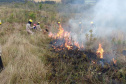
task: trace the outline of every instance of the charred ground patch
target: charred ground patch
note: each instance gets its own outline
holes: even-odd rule
[[[57,50],[53,47],[54,46],[56,45],[55,41],[54,41],[52,41],[51,44],[52,46],[50,46],[51,48],[51,52],[55,53],[57,55],[55,56],[50,56],[47,58],[48,62],[49,65],[50,63],[51,70],[49,70],[49,73],[51,74],[47,74],[47,78],[51,83],[55,83],[62,84],[60,83],[76,84],[81,83],[92,84],[96,83],[99,84],[105,82],[103,83],[108,83],[117,84],[124,83],[126,80],[125,76],[126,74],[126,73],[124,73],[125,70],[126,68],[119,67],[119,65],[118,64],[114,64],[112,61],[110,62],[107,61],[107,59],[102,59],[98,58],[97,53],[92,50],[79,50],[78,48],[69,50],[66,48],[59,50]],[[121,69],[123,72],[120,72]],[[54,42],[55,44],[55,45],[52,43]],[[58,46],[57,47],[58,49]]]

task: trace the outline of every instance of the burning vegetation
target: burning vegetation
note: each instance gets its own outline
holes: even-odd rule
[[[104,51],[101,44],[99,44],[99,47],[97,51],[97,54],[100,54],[100,58],[103,59],[103,55]]]
[[[58,33],[54,34],[51,32],[49,33],[49,37],[52,38],[51,44],[50,42],[52,48],[51,51],[57,54],[55,57],[47,57],[47,59],[51,65],[52,70],[50,70],[50,75],[47,75],[47,77],[51,82],[60,83],[68,83],[73,84],[86,82],[87,83],[92,83],[92,84],[96,81],[100,81],[102,84],[102,81],[106,81],[106,83],[111,83],[112,80],[112,82],[114,84],[115,82],[118,83],[122,83],[121,81],[123,76],[118,78],[117,74],[119,74],[121,76],[122,73],[119,72],[119,68],[120,68],[118,64],[117,65],[117,60],[114,59],[116,58],[112,58],[111,61],[108,61],[106,52],[104,50],[101,43],[100,45],[99,43],[98,49],[86,49],[83,44],[81,45],[76,41],[72,39],[71,34],[72,33],[65,31],[62,27],[60,23]],[[109,80],[107,79],[111,78],[113,79]]]
[[[94,6],[92,5],[75,5],[67,4],[69,5],[61,4],[55,4],[53,5],[37,3],[31,3],[29,2],[24,4],[22,3],[10,3],[5,6],[1,4],[0,8],[1,13],[0,18],[2,21],[2,25],[0,25],[0,43],[2,47],[2,52],[1,59],[2,57],[3,66],[2,63],[0,69],[4,67],[0,74],[0,84],[28,84],[26,83],[33,84],[92,84],[126,84],[126,40],[125,25],[126,27],[125,20],[126,16],[125,12],[126,4],[125,6],[126,0],[111,0],[113,1],[107,0],[97,0],[104,3],[99,3]],[[45,27],[51,31],[51,27],[55,31],[57,24],[54,23],[57,21],[62,21],[64,25],[59,24],[59,28],[57,33],[50,32],[47,36],[47,31],[40,32],[36,31],[35,35],[30,36],[26,31],[25,26],[28,19],[33,19],[35,23],[41,20],[41,26],[42,30],[46,30]],[[92,27],[96,27],[96,30],[93,30]],[[114,5],[115,1],[118,3]],[[73,0],[76,1],[81,1],[79,0]],[[117,9],[120,8],[121,10]],[[93,22],[89,21],[92,20]]]
[[[70,32],[65,31],[62,27],[60,23],[59,25],[59,29],[58,33],[54,34],[51,32],[49,33],[49,37],[53,38],[54,40],[52,44],[53,44],[52,47],[56,50],[63,50],[67,48],[69,50],[76,49],[74,48],[83,49],[84,48],[83,44],[81,45],[79,45],[79,43],[73,40],[72,39],[71,34],[70,36]],[[59,43],[60,43],[60,44],[59,45]]]

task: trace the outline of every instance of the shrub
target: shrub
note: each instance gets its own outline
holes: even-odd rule
[[[40,2],[39,6],[39,10],[43,9],[42,8],[42,4]]]
[[[29,15],[30,18],[35,19],[36,19],[36,14],[32,12],[30,12]]]

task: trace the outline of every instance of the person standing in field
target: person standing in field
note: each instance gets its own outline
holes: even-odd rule
[[[0,30],[2,27],[2,25],[1,27],[2,23],[0,19]]]
[[[93,21],[89,22],[91,23],[91,28],[95,28],[95,25]]]
[[[36,26],[36,29],[40,31],[42,31],[40,26],[40,22],[38,22]]]
[[[62,23],[58,22],[59,28],[62,28],[61,24]]]
[[[0,21],[0,26],[2,23],[0,19]]]
[[[2,54],[1,45],[0,47],[0,73],[4,68],[2,60],[2,56],[1,58]]]
[[[32,21],[32,19],[29,19],[28,23],[26,25],[26,30],[28,33],[33,35],[35,33],[30,30],[34,28],[35,27],[31,27]]]
[[[82,22],[79,22],[79,32],[83,33],[82,32]]]
[[[36,29],[36,24],[34,24],[33,28]]]

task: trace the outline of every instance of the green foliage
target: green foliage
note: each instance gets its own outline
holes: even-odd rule
[[[14,8],[19,8],[19,4],[15,3],[14,6]]]
[[[55,15],[52,15],[51,17],[51,21],[55,21],[56,19],[55,20]]]
[[[28,1],[27,4],[28,6],[34,8],[35,6],[35,4],[30,1]]]
[[[42,4],[40,2],[39,6],[39,10],[43,9],[42,8]]]
[[[119,45],[122,43],[121,40],[118,40],[117,43]]]
[[[7,21],[11,23],[13,22],[14,18],[14,14],[12,12],[11,14]]]
[[[88,49],[92,49],[90,47],[92,46],[90,45],[94,45],[93,44],[97,39],[98,38],[94,37],[92,33],[93,33],[93,30],[89,30],[89,34],[85,34],[87,42],[86,43],[86,48]]]
[[[36,19],[36,14],[34,12],[30,12],[29,15],[30,18],[35,19]]]

